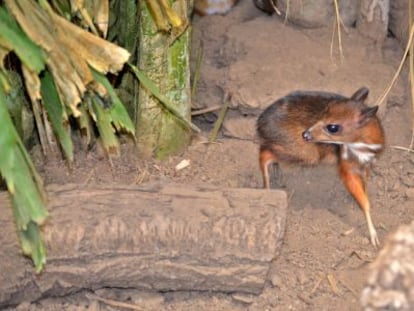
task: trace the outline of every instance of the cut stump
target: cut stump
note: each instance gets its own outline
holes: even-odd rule
[[[287,200],[285,192],[276,190],[242,189],[225,189],[209,187],[171,184],[164,184],[135,186],[84,186],[76,185],[52,186],[48,188],[50,217],[43,230],[48,260],[45,271],[36,276],[30,261],[21,255],[7,194],[0,194],[0,205],[2,209],[0,216],[1,233],[0,240],[0,306],[11,305],[48,296],[64,295],[83,289],[93,290],[104,287],[131,288],[160,291],[206,291],[237,292],[259,294],[263,289],[271,261],[279,253],[284,233],[286,216]]]

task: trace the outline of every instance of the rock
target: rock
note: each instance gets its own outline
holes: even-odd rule
[[[296,90],[330,91],[349,96],[353,94],[358,86],[366,85],[370,90],[368,103],[370,103],[381,94],[386,86],[387,82],[374,78],[377,76],[376,72],[382,72],[382,76],[391,79],[394,71],[391,66],[379,62],[379,59],[375,55],[371,55],[370,61],[378,60],[376,66],[364,67],[363,73],[358,66],[358,59],[362,59],[362,55],[367,47],[365,39],[360,36],[356,30],[350,29],[349,35],[344,38],[344,52],[346,57],[340,67],[326,61],[329,56],[329,38],[317,35],[326,31],[314,30],[312,37],[303,32],[299,32],[291,27],[285,27],[273,19],[264,20],[253,20],[229,28],[227,33],[228,39],[226,46],[232,41],[241,41],[241,44],[246,46],[246,55],[229,66],[225,88],[231,95],[231,109],[241,111],[260,112],[276,100]],[[288,66],[280,63],[287,59],[291,60]],[[362,48],[357,50],[348,48],[355,45]],[[337,81],[342,81],[340,90]],[[292,36],[298,39],[292,42]],[[355,76],[355,70],[361,73]],[[326,45],[326,50],[320,48]],[[281,44],[274,44],[275,40]],[[288,46],[283,42],[289,42]]]
[[[378,47],[382,47],[388,31],[388,27],[390,4],[390,0],[361,0],[361,6],[356,25],[357,28],[362,35],[368,38],[378,45]]]
[[[397,38],[403,48],[405,48],[407,44],[409,38],[408,15],[408,1],[390,1],[389,27],[389,29],[393,35]],[[413,7],[413,15],[414,13],[414,5]]]
[[[330,0],[309,0],[305,1],[301,0],[277,0],[277,7],[281,12],[284,18],[287,14],[287,20],[297,25],[308,28],[325,27],[325,26],[332,27],[335,16],[335,8],[334,1]],[[341,19],[346,26],[352,26],[357,19],[359,4],[360,6],[360,0],[354,1],[338,1],[339,7],[339,12]]]
[[[367,310],[414,310],[414,271],[413,267],[414,249],[414,221],[409,225],[400,226],[397,231],[389,236],[378,256],[374,262],[370,265],[370,274],[367,283],[362,291],[361,300],[362,306]]]
[[[233,294],[232,297],[235,300],[239,302],[241,302],[247,304],[252,304],[254,300],[254,296],[250,295],[242,294]]]
[[[236,117],[230,118],[225,120],[223,124],[223,132],[225,136],[233,138],[244,139],[248,139],[253,140],[256,136],[256,117],[245,117],[239,116],[241,117]]]
[[[406,195],[408,199],[413,200],[414,200],[414,188],[410,188],[406,190]]]
[[[271,284],[273,287],[277,287],[280,288],[282,284],[283,284],[282,279],[278,273],[274,272],[272,274],[271,272],[270,279]]]

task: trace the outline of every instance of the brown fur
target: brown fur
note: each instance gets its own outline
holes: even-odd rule
[[[194,3],[194,12],[202,16],[216,14],[225,14],[229,12],[232,7],[236,4],[238,0],[213,0],[215,1],[209,0],[195,0]]]
[[[384,134],[379,120],[375,115],[378,107],[367,107],[364,102],[368,95],[368,89],[362,88],[349,98],[334,93],[316,92],[294,92],[278,100],[262,112],[257,123],[257,129],[260,140],[260,154],[259,159],[265,188],[270,188],[269,171],[270,164],[282,162],[306,165],[314,165],[322,162],[337,163],[339,173],[346,187],[360,205],[366,217],[370,233],[372,244],[378,245],[378,239],[370,215],[370,205],[365,189],[365,178],[368,174],[369,166],[383,149],[384,141]]]

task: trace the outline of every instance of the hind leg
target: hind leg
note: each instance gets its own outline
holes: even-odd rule
[[[272,174],[277,176],[277,181],[280,182],[281,176],[280,168],[278,166],[277,158],[273,152],[267,149],[261,149],[259,155],[259,162],[263,178],[263,187],[267,189],[270,189],[270,168],[271,166],[275,166],[276,172],[274,170]]]

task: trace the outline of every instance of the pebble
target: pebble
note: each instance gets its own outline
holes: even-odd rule
[[[20,304],[16,307],[16,309],[14,310],[19,311],[25,311],[30,309],[30,305],[32,305],[28,302],[24,302]]]
[[[239,302],[241,302],[247,304],[252,304],[254,301],[254,297],[253,295],[243,294],[233,294],[232,297],[235,300]]]
[[[298,270],[297,278],[297,282],[298,281],[300,285],[304,285],[305,284],[307,280],[306,273],[305,274],[304,270]]]
[[[101,310],[100,303],[96,300],[93,301],[92,300],[87,309],[89,311],[99,311]]]
[[[408,188],[406,191],[406,196],[409,198],[407,199],[413,200],[414,198],[414,188]]]
[[[224,135],[228,137],[243,139],[248,139],[253,140],[255,136],[254,136],[256,124],[256,118],[250,117],[239,117],[235,118],[229,118],[224,121],[223,127]]]
[[[270,280],[271,284],[273,287],[277,287],[280,288],[282,284],[282,280],[280,276],[277,273],[273,273],[271,276]]]
[[[408,174],[401,176],[400,179],[403,184],[409,187],[414,187],[414,178],[413,174]]]
[[[160,306],[164,303],[164,299],[163,295],[160,294],[155,292],[138,292],[135,294],[131,295],[131,299],[134,303],[139,304],[141,304],[149,306]]]

